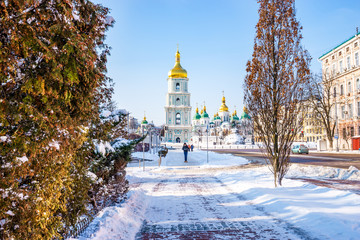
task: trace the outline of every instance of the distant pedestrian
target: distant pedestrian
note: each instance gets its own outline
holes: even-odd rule
[[[192,143],[190,148],[191,150],[192,152],[194,148],[193,144]]]
[[[187,144],[185,142],[182,148],[183,152],[184,150],[184,155],[185,161],[183,162],[187,162],[187,157],[189,149],[190,150]]]

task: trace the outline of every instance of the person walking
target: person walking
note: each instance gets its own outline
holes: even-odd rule
[[[183,162],[187,162],[187,157],[189,149],[190,150],[187,144],[185,142],[182,148],[183,152],[184,150],[184,155],[185,161]]]
[[[192,152],[194,148],[194,145],[192,143],[190,149],[191,149],[191,153]]]

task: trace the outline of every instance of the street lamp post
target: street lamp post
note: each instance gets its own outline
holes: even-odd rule
[[[335,100],[335,116],[336,124],[335,122],[336,126],[337,133],[336,144],[336,151],[339,152],[339,136],[340,138],[339,129],[338,114],[337,107],[337,103],[336,98]],[[334,97],[335,99],[336,97],[336,93],[334,93]]]
[[[209,162],[208,153],[208,149],[209,151],[208,147],[208,143],[209,129],[209,125],[207,125],[207,130],[206,128],[207,136],[207,163]]]
[[[144,140],[146,139],[143,139],[142,144],[143,154],[142,161],[144,161]],[[141,127],[142,131],[142,135],[144,138],[144,126]],[[141,167],[140,158],[139,160],[139,169]]]
[[[150,148],[151,136],[151,130],[152,132],[151,126],[147,125],[147,129],[146,129],[148,134],[149,132],[150,134],[149,148],[150,154],[151,152]],[[143,171],[145,171],[145,165],[144,152],[143,153]],[[143,150],[144,151],[144,147]]]
[[[149,152],[152,153],[152,131],[149,131],[150,135],[150,138],[149,141],[150,139],[149,144]]]
[[[338,117],[336,114],[336,121],[337,135],[337,140],[336,138],[337,142],[336,151],[339,152],[339,138],[340,134],[339,133],[339,128]]]
[[[345,109],[344,114],[345,119],[344,117],[344,122],[345,132],[344,139],[346,142],[348,146],[348,136],[349,132],[348,127],[346,121],[347,121],[347,117],[348,111],[347,112]]]
[[[201,129],[198,129],[198,149],[200,149],[200,142],[201,140],[200,135],[201,133]]]

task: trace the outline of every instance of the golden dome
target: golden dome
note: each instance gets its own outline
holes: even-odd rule
[[[244,105],[243,111],[247,114],[248,114],[248,110]]]
[[[219,107],[219,112],[227,112],[228,110],[228,108],[225,103],[225,96],[223,96],[222,100],[222,104],[220,108]]]
[[[171,78],[187,78],[187,71],[185,69],[184,70],[180,64],[180,54],[178,48],[177,51],[175,55],[176,57],[176,62],[174,66],[168,73],[168,77]]]

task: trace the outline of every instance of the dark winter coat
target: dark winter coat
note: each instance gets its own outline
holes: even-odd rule
[[[183,151],[189,151],[190,150],[188,146],[186,145],[185,144],[182,148]]]

